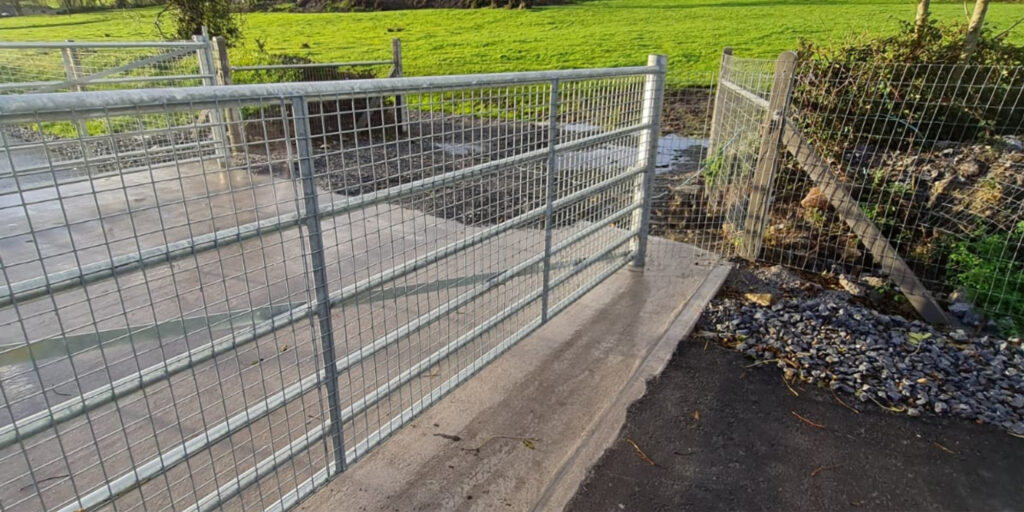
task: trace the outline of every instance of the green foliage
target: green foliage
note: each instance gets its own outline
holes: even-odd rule
[[[1012,67],[1024,65],[1024,48],[1010,43],[1006,37],[999,38],[983,35],[969,63],[962,62],[960,55],[965,27],[961,24],[927,24],[918,36],[907,22],[895,35],[839,46],[829,47],[803,41],[799,49],[801,71],[794,92],[793,106],[805,134],[817,142],[820,147],[836,156],[857,145],[884,146],[890,149],[905,149],[921,143],[937,141],[974,141],[984,137],[1017,132],[1024,121],[1024,110],[1011,108],[1024,93],[1024,78]]]
[[[170,23],[172,27],[171,36],[175,39],[189,39],[195,35],[201,35],[204,25],[208,31],[210,36],[221,36],[230,41],[235,41],[241,38],[241,25],[234,0],[168,0],[164,9],[157,15],[157,25],[159,29],[163,14],[169,14],[172,18]]]
[[[1021,335],[1024,331],[1024,266],[1019,260],[1021,247],[1024,242],[1024,222],[1019,222],[1010,232],[995,232],[980,227],[969,240],[955,242],[948,260],[949,266],[948,278],[951,285],[963,290],[973,305],[986,313],[988,317],[994,319],[1007,335]]]

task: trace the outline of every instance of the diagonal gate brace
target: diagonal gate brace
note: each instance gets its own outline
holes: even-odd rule
[[[839,216],[870,252],[883,271],[887,273],[922,317],[928,322],[943,325],[951,324],[950,318],[889,242],[885,236],[863,212],[857,202],[849,193],[844,184],[835,177],[828,166],[813,148],[802,136],[797,128],[787,121],[783,129],[782,144],[792,154],[829,201]]]

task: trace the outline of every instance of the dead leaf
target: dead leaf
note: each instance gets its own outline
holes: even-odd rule
[[[695,422],[699,421],[700,420],[700,416],[699,411],[695,410],[693,414],[693,418]]]

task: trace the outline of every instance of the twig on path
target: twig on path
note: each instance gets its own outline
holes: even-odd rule
[[[830,392],[835,401],[844,407],[850,410],[856,414],[860,414],[860,411],[850,406],[843,401],[837,396],[835,392],[830,390]]]
[[[799,395],[793,388],[789,383],[785,377],[783,373],[782,379],[788,389],[794,396],[799,397]]]
[[[794,416],[801,421],[815,428],[822,429],[826,428],[824,425],[814,422],[802,416],[794,411],[790,411]]]
[[[936,442],[933,443],[942,450],[950,454],[951,455],[955,455],[956,453],[943,445],[936,441]]]
[[[821,466],[816,468],[810,473],[810,477],[814,478],[818,474],[823,471],[836,469],[842,466],[840,465],[832,465],[830,466]]]
[[[635,452],[640,459],[646,463],[652,466],[657,466],[657,464],[646,455],[635,442],[628,438],[626,438],[625,441],[632,446]]]

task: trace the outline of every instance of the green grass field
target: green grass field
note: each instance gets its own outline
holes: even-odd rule
[[[800,37],[821,43],[834,43],[890,31],[902,20],[912,20],[915,8],[914,0],[592,0],[580,3],[523,10],[488,9],[468,10],[421,10],[357,13],[297,14],[291,13],[255,13],[246,15],[244,25],[246,44],[259,37],[271,50],[294,51],[305,43],[316,60],[352,60],[387,57],[390,37],[402,38],[406,75],[417,75],[629,65],[642,64],[649,52],[665,53],[670,57],[670,83],[681,84],[695,80],[695,75],[715,69],[722,46],[730,45],[739,56],[770,57],[795,46]],[[0,40],[73,40],[84,41],[125,40],[150,40],[157,37],[153,24],[154,8],[57,16],[33,16],[0,20]],[[988,11],[988,26],[998,31],[1024,15],[1024,3],[994,3]],[[932,2],[935,18],[965,22],[962,3]],[[1009,37],[1013,42],[1024,43],[1024,24]]]

